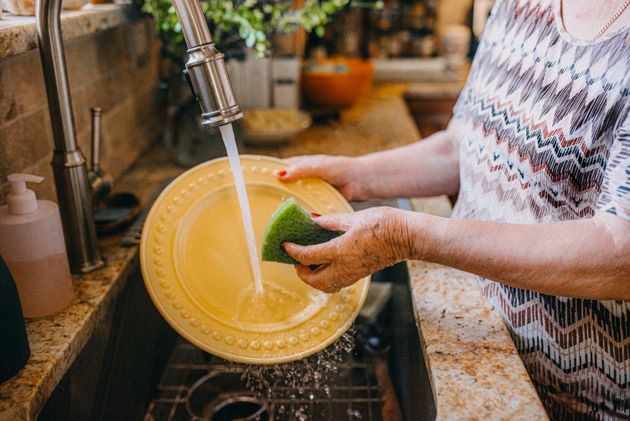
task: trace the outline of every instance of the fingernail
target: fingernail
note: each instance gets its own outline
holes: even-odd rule
[[[286,176],[287,172],[286,170],[279,170],[281,171],[277,171],[279,172],[277,173],[279,177],[283,177]]]
[[[321,216],[321,215],[317,213],[311,212],[311,217],[313,218],[317,218]]]

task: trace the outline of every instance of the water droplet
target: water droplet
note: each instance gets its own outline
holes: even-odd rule
[[[358,409],[355,409],[350,407],[348,408],[347,409],[347,414],[350,418],[363,419],[363,417],[361,413]]]

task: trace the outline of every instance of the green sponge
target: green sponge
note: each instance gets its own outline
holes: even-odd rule
[[[343,233],[325,230],[316,224],[310,216],[301,206],[297,204],[294,198],[289,198],[282,203],[270,218],[263,236],[262,245],[262,260],[291,264],[297,264],[298,262],[287,254],[281,246],[286,242],[292,242],[301,245],[311,245],[326,242],[339,236]]]

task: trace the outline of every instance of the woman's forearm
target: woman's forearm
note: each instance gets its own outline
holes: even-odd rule
[[[358,158],[362,176],[368,177],[369,196],[376,198],[414,197],[424,197],[444,194],[451,195],[457,194],[459,187],[459,165],[457,144],[450,131],[446,130],[437,133],[425,139],[413,144],[387,151],[375,153]]]
[[[418,214],[409,216],[411,258],[419,259],[447,265],[516,287],[553,295],[593,299],[617,299],[630,300],[630,222],[611,214],[599,213],[593,218],[581,220],[535,225],[523,225],[482,221],[447,219]]]

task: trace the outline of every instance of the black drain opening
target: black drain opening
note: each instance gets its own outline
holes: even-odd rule
[[[269,421],[269,414],[266,405],[262,404],[254,399],[247,397],[235,397],[221,403],[215,407],[210,419],[213,421]]]

